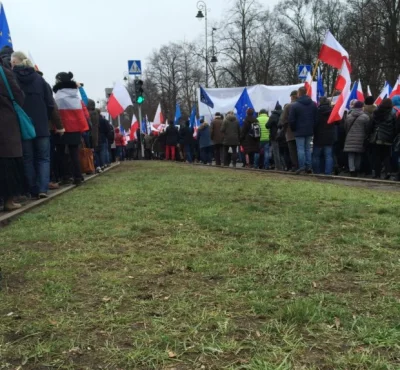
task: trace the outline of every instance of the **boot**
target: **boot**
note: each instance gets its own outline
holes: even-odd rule
[[[12,198],[8,199],[7,199],[4,204],[4,211],[7,212],[11,212],[19,209],[23,206],[21,204],[15,203],[14,202]]]

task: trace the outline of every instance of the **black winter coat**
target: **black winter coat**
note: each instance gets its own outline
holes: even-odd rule
[[[176,146],[178,143],[179,138],[179,134],[178,130],[175,126],[171,125],[169,125],[166,130],[166,145],[169,146]]]
[[[260,150],[260,138],[255,138],[249,135],[253,123],[254,123],[258,122],[256,118],[248,116],[244,119],[244,123],[241,132],[241,144],[243,147],[246,154],[254,153],[258,153]]]
[[[329,103],[327,104],[323,104],[318,107],[316,123],[314,129],[314,146],[317,147],[332,146],[335,141],[335,132],[336,128],[334,124],[328,124],[328,122],[332,109]]]
[[[29,117],[31,118],[34,125],[37,137],[45,137],[50,135],[49,128],[49,119],[51,116],[55,103],[47,84],[43,78],[31,67],[15,66],[13,71],[18,83],[25,95],[25,100],[22,107]]]
[[[393,109],[387,110],[380,106],[379,106],[377,110],[373,113],[371,132],[371,143],[375,144],[386,145],[392,145],[394,141],[396,134],[396,114],[391,110]]]
[[[310,97],[306,96],[301,96],[303,97],[298,98],[297,102],[292,105],[290,109],[289,118],[289,124],[293,132],[295,137],[299,137],[312,136],[317,117],[317,108],[316,104],[312,101]]]
[[[278,128],[279,123],[282,112],[282,110],[274,110],[271,115],[266,125],[266,128],[270,129],[270,139],[271,141],[275,141],[277,140],[277,136]]]
[[[99,144],[103,144],[107,143],[108,138],[110,134],[111,128],[110,130],[110,125],[109,121],[105,119],[102,115],[100,115],[99,120],[99,136],[98,140]],[[113,130],[112,130],[113,132],[115,131]]]
[[[187,126],[184,126],[183,128],[182,126],[179,132],[180,139],[179,140],[180,144],[185,145],[192,145],[194,140],[193,136],[194,132],[194,131],[191,127]]]

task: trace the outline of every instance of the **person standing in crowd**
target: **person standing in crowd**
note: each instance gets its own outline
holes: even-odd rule
[[[365,146],[365,151],[363,155],[362,162],[362,170],[361,172],[365,174],[367,176],[371,174],[372,172],[372,164],[373,162],[372,157],[372,153],[371,144],[366,139]],[[365,98],[365,104],[363,110],[369,117],[371,121],[374,112],[377,108],[378,107],[374,104],[375,100],[374,97],[370,96]]]
[[[182,144],[181,145],[183,146],[184,154],[183,158],[187,159],[186,160],[186,163],[192,163],[193,161],[193,144],[194,140],[193,135],[194,131],[193,130],[190,126],[190,122],[191,121],[187,120],[183,128],[181,128],[180,135]]]
[[[123,149],[124,151],[125,142],[125,138],[121,133],[119,128],[117,126],[114,130],[115,131],[115,135],[116,155],[116,160],[117,162],[122,161],[124,160]]]
[[[296,140],[293,132],[289,124],[289,114],[293,104],[297,101],[298,95],[297,91],[292,91],[290,95],[291,103],[286,105],[282,114],[281,117],[279,126],[283,128],[287,144],[292,165],[292,171],[297,171],[299,167],[298,162],[298,156],[297,151]]]
[[[49,120],[53,112],[55,103],[47,84],[43,78],[36,72],[31,61],[21,52],[13,52],[11,59],[11,63],[13,71],[18,83],[25,95],[24,105],[22,107],[27,114],[32,120],[36,133],[36,138],[23,141],[23,153],[24,160],[25,176],[28,188],[27,190],[32,197],[47,198],[47,194],[50,181],[50,141]]]
[[[281,159],[279,144],[278,139],[278,130],[279,126],[280,118],[282,114],[282,109],[281,105],[277,102],[275,109],[272,113],[267,126],[270,131],[270,141],[272,148],[273,155],[275,164],[275,169],[281,171],[283,170],[283,159]]]
[[[260,141],[261,133],[260,126],[258,120],[254,116],[255,112],[253,108],[249,108],[246,113],[246,118],[245,118],[241,132],[241,145],[243,146],[247,161],[246,166],[250,169],[255,163],[254,159],[256,154],[259,153],[260,147]]]
[[[239,123],[234,112],[231,111],[227,113],[222,125],[221,130],[224,136],[223,142],[224,148],[224,166],[229,168],[230,162],[229,150],[233,151],[231,156],[232,158],[233,167],[236,167],[237,159],[237,149],[240,144],[240,128]]]
[[[386,174],[386,179],[390,179],[391,169],[391,154],[392,148],[396,134],[396,124],[397,120],[396,115],[393,111],[393,104],[391,99],[388,98],[383,100],[379,107],[375,111],[373,115],[372,122],[370,141],[372,145],[372,150],[375,174],[374,173],[374,178],[381,179],[382,165],[384,165]]]
[[[255,159],[256,163],[255,164],[256,168],[259,168],[259,163],[260,153],[262,149],[264,152],[264,158],[263,169],[268,170],[270,165],[270,131],[268,127],[269,117],[266,109],[261,109],[257,118],[260,125],[261,132],[259,152]]]
[[[216,113],[214,120],[211,123],[211,139],[214,145],[214,156],[216,163],[217,166],[221,166],[221,165],[223,161],[223,144],[224,136],[221,130],[223,122],[223,117],[220,113]]]
[[[346,139],[345,140],[344,152],[348,153],[348,163],[351,176],[356,177],[360,171],[362,156],[365,150],[365,141],[369,128],[370,119],[368,115],[363,111],[364,103],[359,101],[355,101],[353,108],[346,117],[345,122]]]
[[[400,181],[400,168],[399,164],[400,150],[400,96],[398,94],[392,98],[393,106],[393,112],[396,117],[396,133],[393,146],[392,155],[392,180],[396,181]]]
[[[57,74],[56,79],[56,83],[53,89],[55,96],[55,100],[58,107],[63,125],[65,129],[65,133],[62,138],[62,147],[57,148],[57,152],[64,156],[65,148],[67,145],[69,154],[71,160],[72,172],[74,180],[73,181],[75,185],[80,185],[83,181],[80,164],[79,155],[79,146],[81,143],[82,137],[82,133],[88,131],[89,127],[83,109],[81,100],[78,91],[78,85],[73,79],[73,74],[71,73],[62,72]],[[69,175],[66,171],[62,175],[64,179],[68,181]]]
[[[311,144],[313,136],[313,132],[317,116],[317,106],[307,94],[307,91],[305,87],[301,87],[298,91],[298,100],[291,106],[289,116],[289,124],[291,129],[294,133],[296,140],[297,152],[298,154],[299,168],[295,174],[307,173],[311,173]]]
[[[334,124],[327,124],[332,111],[330,101],[325,97],[320,97],[320,104],[318,108],[316,124],[314,128],[314,141],[313,154],[312,158],[313,162],[313,172],[319,175],[322,171],[326,175],[332,175],[334,162],[333,159],[333,146],[335,139],[335,130],[336,128]],[[324,158],[324,169],[321,165],[321,159]]]
[[[144,140],[145,158],[147,160],[151,160],[152,158],[153,137],[153,136],[146,134],[144,134]]]
[[[200,151],[200,157],[203,164],[207,164],[211,165],[212,163],[212,143],[210,134],[210,127],[208,123],[206,122],[204,118],[203,117],[200,121],[200,126],[198,129],[197,135],[199,143]]]
[[[99,143],[99,134],[100,118],[100,114],[96,107],[95,101],[88,99],[88,103],[87,108],[89,113],[91,125],[91,129],[92,145],[94,150],[94,154],[96,167],[97,174],[102,172],[101,166],[101,162],[100,153],[101,151]]]
[[[24,182],[24,168],[22,142],[19,119],[15,111],[5,83],[0,77],[0,198],[3,199],[4,211],[12,211],[21,208],[21,204],[15,203],[14,198],[23,194],[24,190],[23,186]],[[3,66],[3,62],[0,58],[0,66],[3,70],[16,102],[21,106],[24,104],[24,95],[15,80],[12,72]]]
[[[178,130],[175,126],[173,120],[170,120],[168,126],[166,130],[166,160],[170,160],[175,161],[176,157],[176,147],[178,143],[179,138],[179,134]]]

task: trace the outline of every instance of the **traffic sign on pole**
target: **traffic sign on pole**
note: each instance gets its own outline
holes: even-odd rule
[[[298,75],[299,79],[304,79],[304,81],[307,77],[307,73],[310,72],[310,74],[312,69],[311,65],[299,65],[298,68]]]
[[[141,61],[139,60],[129,60],[128,63],[128,70],[130,75],[140,75],[142,74],[142,70]]]

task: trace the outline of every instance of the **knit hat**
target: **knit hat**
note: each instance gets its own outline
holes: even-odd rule
[[[393,103],[391,99],[389,98],[387,98],[383,100],[380,106],[381,107],[384,109],[392,109],[393,107]]]
[[[360,109],[364,107],[364,103],[360,101],[356,101],[354,104],[354,108],[356,109]]]
[[[366,97],[365,101],[365,105],[373,105],[375,101],[374,97],[373,96],[370,96]]]
[[[68,82],[72,81],[73,77],[73,74],[71,72],[65,73],[67,72],[61,72],[57,74],[56,77],[57,82]]]

